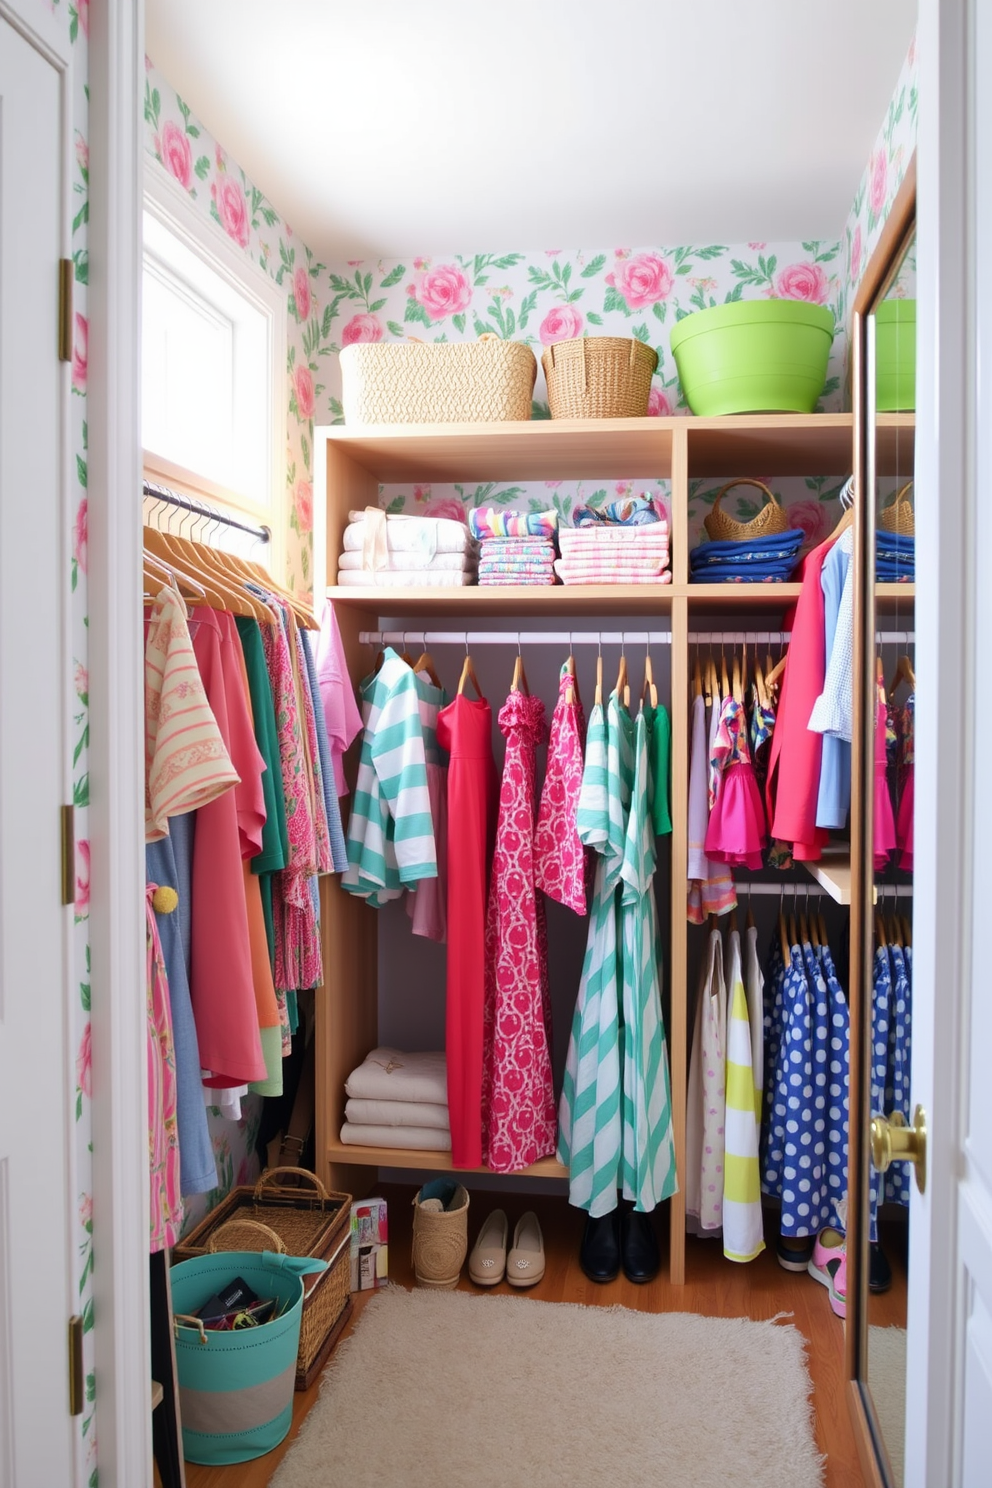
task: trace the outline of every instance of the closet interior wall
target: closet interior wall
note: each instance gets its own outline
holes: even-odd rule
[[[665,1020],[671,1066],[673,1129],[681,1189],[669,1203],[671,1280],[681,1284],[685,1275],[684,1159],[688,1041],[701,933],[686,922],[688,751],[691,631],[779,631],[799,585],[689,585],[687,540],[690,481],[716,482],[738,476],[828,476],[839,481],[851,472],[853,427],[848,413],[562,422],[504,425],[406,426],[373,431],[338,427],[317,430],[317,459],[326,461],[326,573],[335,573],[349,511],[378,504],[380,482],[415,480],[634,478],[671,479],[672,584],[667,585],[431,590],[330,589],[353,682],[369,670],[369,648],[358,639],[363,630],[391,629],[473,631],[495,624],[511,632],[542,622],[552,629],[671,630],[671,647],[653,649],[652,658],[672,720],[672,836],[659,842],[659,880]],[[319,1174],[334,1188],[367,1194],[398,1154],[369,1148],[360,1162],[339,1140],[346,1077],[376,1044],[397,1033],[414,1048],[439,1042],[443,1004],[443,956],[433,947],[414,949],[403,911],[376,912],[329,880],[324,880],[322,924],[325,982],[316,997],[317,1162]],[[552,967],[562,957],[555,987],[555,1064],[558,1075],[568,1037],[585,940],[585,922],[560,923],[552,916]],[[508,689],[513,654],[512,647],[479,648],[473,655],[495,715]],[[525,654],[531,688],[552,704],[564,647],[539,655]],[[911,435],[912,416],[891,415],[881,418],[880,459],[884,468],[888,441]],[[564,1171],[553,1158],[513,1177],[518,1185],[564,1179]],[[589,709],[595,652],[586,648],[577,656],[583,701]],[[414,1154],[398,1163],[405,1170],[449,1167],[448,1154]],[[755,918],[766,937],[777,909],[777,899],[755,899]],[[640,686],[644,656],[633,646],[628,652],[632,689]],[[604,686],[612,686],[618,651],[604,651]],[[449,686],[457,663],[438,654]],[[802,885],[803,869],[786,876]]]

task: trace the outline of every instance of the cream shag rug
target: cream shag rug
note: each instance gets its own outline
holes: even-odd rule
[[[273,1478],[271,1488],[531,1488],[602,1488],[610,1483],[629,1488],[820,1488],[823,1470],[814,1439],[804,1337],[791,1325],[541,1302],[533,1299],[390,1289],[370,1300],[354,1334],[338,1347],[303,1429]]]
[[[882,1435],[889,1457],[897,1488],[901,1488],[904,1481],[906,1397],[906,1370],[907,1336],[905,1328],[872,1326],[868,1331],[868,1383]]]

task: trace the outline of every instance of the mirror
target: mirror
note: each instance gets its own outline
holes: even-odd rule
[[[869,446],[865,484],[874,512],[865,514],[865,554],[875,557],[865,588],[866,725],[862,746],[873,778],[872,871],[866,871],[862,933],[864,1062],[859,1087],[864,1098],[857,1117],[852,1093],[851,1117],[864,1125],[860,1198],[866,1202],[858,1229],[861,1260],[855,1324],[860,1344],[856,1370],[883,1477],[895,1488],[902,1488],[904,1464],[908,1223],[913,1167],[905,1161],[885,1166],[886,1125],[911,1124],[910,1069],[912,1039],[912,898],[915,690],[915,521],[913,499],[915,429],[916,301],[915,231],[911,225],[880,267],[878,286],[865,312],[863,393]],[[867,720],[868,687],[874,688],[873,734]]]

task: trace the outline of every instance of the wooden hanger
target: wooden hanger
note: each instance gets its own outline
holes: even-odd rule
[[[622,648],[620,658],[617,680],[614,691],[618,694],[618,701],[622,702],[624,707],[629,709],[630,694],[627,664],[625,653]]]
[[[705,706],[708,708],[712,706],[713,698],[716,688],[716,680],[715,667],[712,656],[708,656],[704,668],[704,688]]]
[[[822,910],[818,909],[816,918],[817,918],[818,933],[821,945],[829,948],[829,939],[826,926],[826,922]]]
[[[742,671],[740,661],[736,653],[734,654],[732,665],[732,695],[735,701],[739,704],[743,704],[744,697]]]
[[[653,709],[657,709],[658,703],[658,692],[654,681],[652,661],[649,652],[645,658],[644,680],[642,685],[641,702],[642,707],[647,696]]]
[[[721,703],[725,702],[731,694],[725,654],[721,645],[721,671],[720,675],[721,689]]]
[[[766,669],[765,676],[765,685],[771,695],[771,690],[777,686],[779,679],[784,673],[787,665],[788,657],[788,648],[783,653],[778,662],[769,670]]]
[[[784,965],[787,969],[790,963],[791,953],[787,921],[784,909],[784,891],[780,904],[780,909],[778,919],[778,927],[779,941]]]
[[[474,667],[471,657],[467,651],[458,685],[457,692],[459,696],[464,694],[467,682],[471,682],[479,700],[483,700],[483,694]]]
[[[752,898],[749,886],[748,889],[747,898],[746,929],[754,928],[755,924],[752,907]]]
[[[194,576],[204,590],[204,602],[218,609],[268,622],[275,620],[270,611],[243,588],[221,574],[201,555],[206,551],[186,540],[153,528],[145,527],[143,534],[143,545],[155,556]]]
[[[901,684],[905,682],[914,693],[916,689],[916,680],[910,656],[904,654],[898,658],[894,672],[888,686],[888,694],[891,701]]]
[[[740,667],[741,693],[741,700],[742,702],[747,692],[748,680],[747,653],[746,639],[742,648]]]
[[[199,548],[207,550],[222,571],[226,571],[238,583],[251,583],[280,599],[293,611],[298,623],[308,629],[317,630],[319,625],[311,609],[289,591],[277,583],[262,565],[206,543],[190,540]]]
[[[529,696],[529,690],[522,656],[518,649],[514,665],[513,675],[511,685],[511,692],[520,692],[525,696]]]
[[[602,657],[601,652],[597,657],[596,672],[596,678],[594,700],[595,705],[602,706],[603,696],[603,668]]]
[[[432,656],[429,651],[423,650],[413,666],[413,671],[417,674],[426,674],[435,688],[442,691],[442,684],[436,671]]]
[[[874,925],[876,942],[880,948],[887,949],[888,945],[882,914],[876,911],[874,918]]]
[[[205,592],[202,586],[193,578],[168,564],[147,550],[143,550],[143,581],[152,592],[152,598],[166,584],[170,584],[178,588],[181,594],[185,593],[185,597],[205,599]]]
[[[754,687],[759,706],[763,709],[767,710],[768,706],[768,697],[765,686],[764,675],[761,663],[756,655],[754,667]]]
[[[737,908],[735,907],[730,910],[728,920],[728,928],[731,933],[735,932],[739,933],[739,929],[737,913]]]
[[[702,680],[698,651],[694,659],[692,687],[693,686],[693,697],[701,697],[703,693]]]
[[[900,917],[901,922],[904,948],[912,948],[912,923],[910,918],[904,915]]]
[[[570,653],[565,664],[565,670],[568,681],[565,693],[565,702],[572,705],[578,698],[576,674],[576,665],[574,655]]]

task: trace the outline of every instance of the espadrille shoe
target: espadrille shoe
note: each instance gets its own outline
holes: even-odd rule
[[[467,1222],[469,1195],[463,1186],[446,1179],[437,1179],[425,1184],[414,1197],[413,1262],[417,1285],[437,1289],[455,1289],[468,1249],[468,1233]]]
[[[506,1272],[508,1225],[506,1214],[502,1209],[496,1209],[485,1220],[469,1256],[468,1269],[471,1280],[479,1286],[492,1286],[502,1281]]]
[[[512,1247],[507,1257],[506,1268],[506,1278],[510,1285],[519,1288],[529,1287],[539,1282],[543,1277],[545,1269],[545,1254],[541,1229],[536,1214],[529,1210],[521,1217],[515,1228]]]

